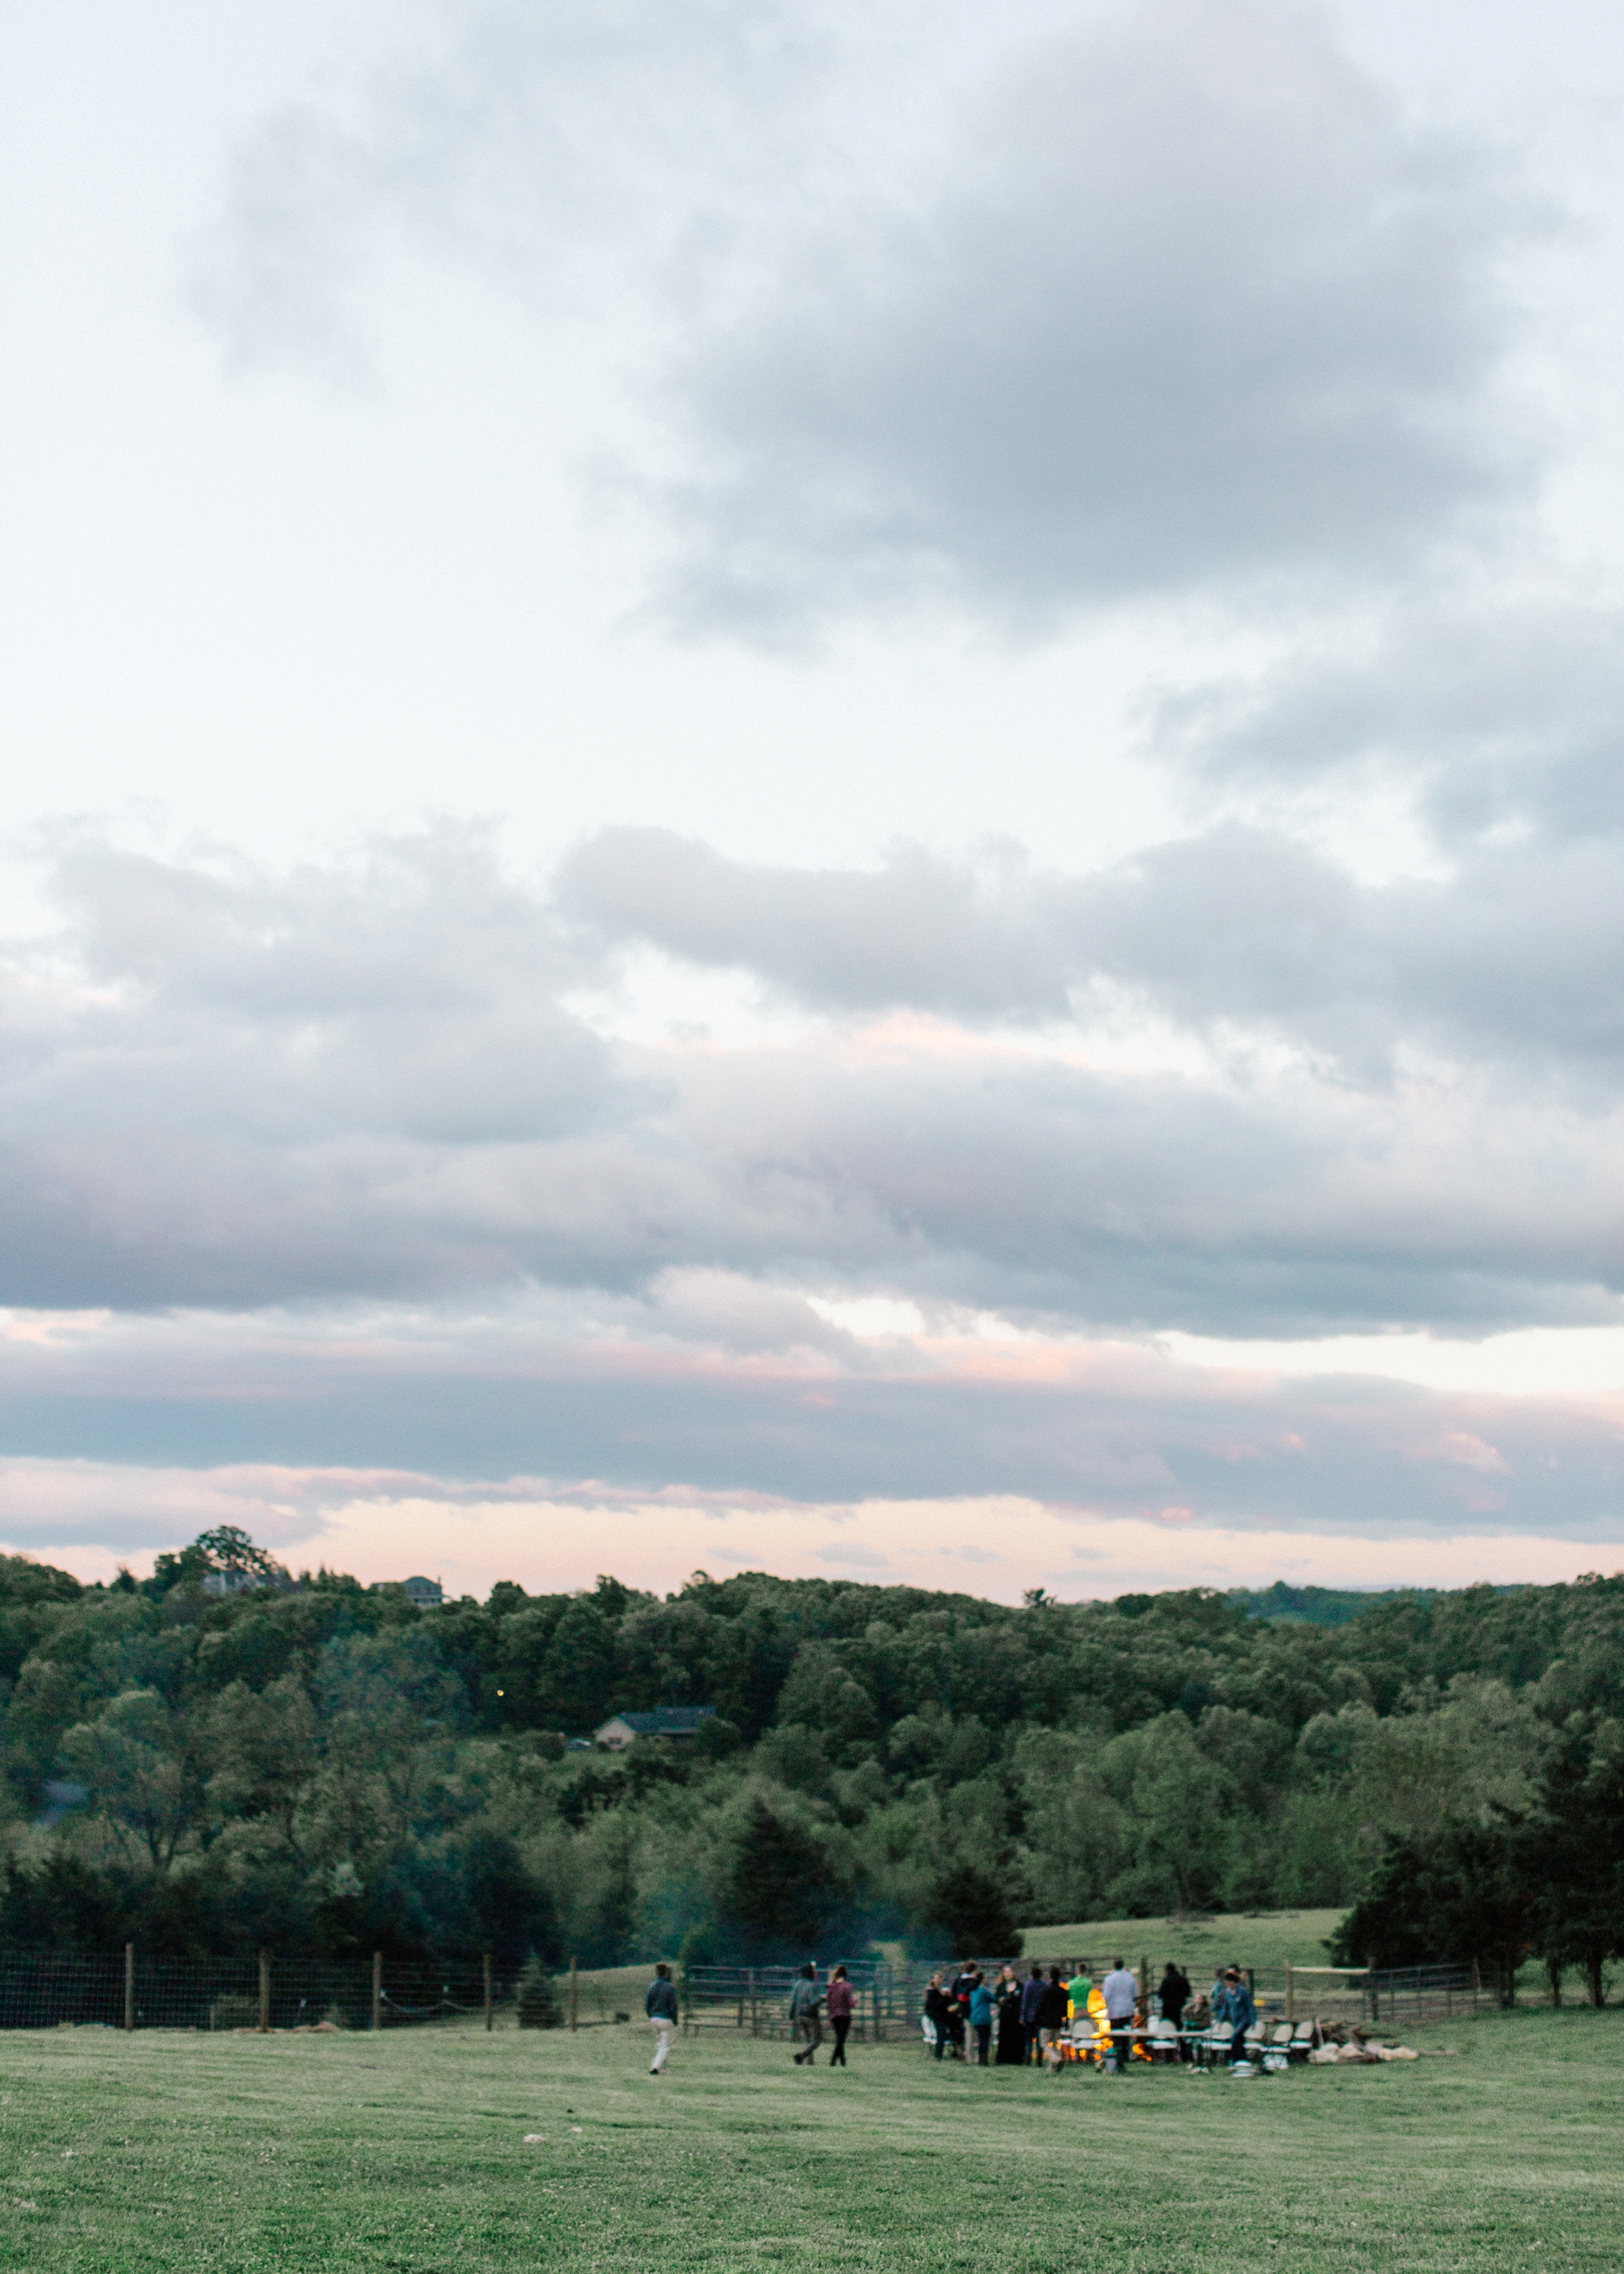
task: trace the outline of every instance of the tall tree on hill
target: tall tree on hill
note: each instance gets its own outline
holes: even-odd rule
[[[759,1951],[781,1950],[804,1954],[815,1947],[838,1901],[838,1891],[831,1886],[826,1846],[801,1824],[775,1811],[758,1795],[749,1803],[737,1833],[721,1892],[723,1913],[749,1948]]]
[[[1560,1998],[1560,1969],[1568,1964],[1583,1969],[1590,2002],[1598,2008],[1605,2003],[1605,1965],[1624,1947],[1624,1745],[1617,1725],[1605,1724],[1599,1736],[1576,1716],[1545,1778],[1541,1815],[1524,1828],[1525,1869],[1536,1892],[1536,1938],[1552,1973],[1553,1990]]]

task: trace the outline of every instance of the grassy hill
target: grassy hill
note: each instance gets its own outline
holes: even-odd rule
[[[1339,1909],[1307,1909],[1257,1916],[1222,1914],[1198,1924],[1177,1924],[1162,1917],[1031,1926],[1024,1931],[1024,1954],[1047,1961],[1085,1955],[1096,1958],[1120,1953],[1134,1966],[1145,1956],[1157,1972],[1169,1956],[1180,1960],[1193,1983],[1201,1970],[1231,1962],[1260,1969],[1326,1963],[1325,1942],[1344,1914]]]

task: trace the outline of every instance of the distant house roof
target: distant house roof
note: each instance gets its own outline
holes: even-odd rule
[[[208,1571],[202,1579],[203,1593],[215,1596],[226,1596],[238,1593],[270,1589],[291,1593],[296,1585],[289,1574],[280,1565],[272,1564],[268,1574],[239,1569],[220,1569]]]
[[[47,1806],[36,1820],[36,1828],[51,1829],[74,1810],[85,1804],[88,1796],[86,1788],[76,1783],[48,1779],[43,1787]]]
[[[440,1607],[443,1601],[443,1591],[440,1582],[417,1574],[402,1581],[372,1582],[368,1592],[403,1595],[419,1608]]]
[[[645,1711],[628,1711],[613,1715],[593,1732],[596,1743],[618,1748],[641,1736],[685,1737],[694,1735],[706,1719],[714,1716],[716,1709],[710,1706],[665,1706]]]

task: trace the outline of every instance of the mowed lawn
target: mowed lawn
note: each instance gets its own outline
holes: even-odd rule
[[[1121,2274],[1201,2274],[1201,2270],[1618,2269],[1624,2253],[1624,2010],[1489,2015],[1417,2037],[1462,2047],[1461,2058],[1234,2082],[1173,2072],[1123,2078],[936,2066],[911,2047],[853,2048],[850,2074],[793,2067],[786,2047],[710,2035],[680,2041],[665,2079],[648,2076],[649,2040],[638,2024],[568,2033],[456,2030],[263,2038],[68,2030],[0,2036],[0,2265],[20,2270],[418,2270],[822,2268],[1109,2270]]]

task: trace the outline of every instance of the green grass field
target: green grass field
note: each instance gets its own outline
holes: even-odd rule
[[[1173,1924],[1163,1918],[1088,1922],[1026,1928],[1022,1952],[1027,1958],[1062,1959],[1078,1955],[1101,1956],[1121,1952],[1134,1967],[1144,1955],[1158,1970],[1169,1956],[1181,1958],[1193,1982],[1199,1969],[1232,1962],[1260,1970],[1326,1964],[1325,1942],[1346,1914],[1341,1909],[1309,1909],[1262,1915],[1220,1915],[1197,1924]]]
[[[936,2066],[911,2047],[853,2048],[850,2074],[794,2068],[786,2047],[712,2035],[680,2040],[665,2078],[648,2076],[649,2038],[640,2025],[567,2034],[468,2029],[364,2036],[237,2037],[72,2030],[0,2037],[0,2263],[29,2274],[147,2274],[148,2270],[610,2270],[807,2268],[1049,2270],[1102,2266],[1127,2274],[1393,2270],[1615,2269],[1624,2258],[1624,2011],[1496,2014],[1451,2027],[1461,2058],[1237,2081],[1171,2072],[1121,2078]]]

